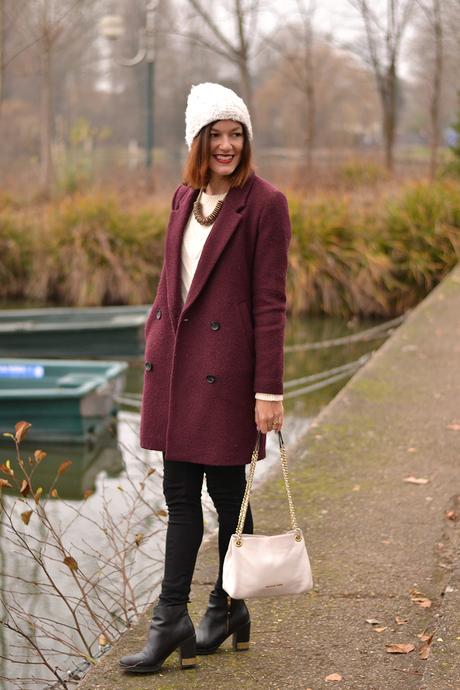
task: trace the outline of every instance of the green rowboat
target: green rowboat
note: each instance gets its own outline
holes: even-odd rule
[[[18,420],[32,423],[27,439],[44,442],[88,442],[94,440],[110,424],[117,409],[116,396],[120,395],[125,385],[125,373],[128,366],[126,362],[82,361],[66,360],[12,359],[0,358],[0,432],[12,432]]]
[[[144,344],[144,324],[150,308],[150,305],[131,306],[72,308],[68,307],[25,309],[10,309],[0,310],[0,356],[27,357],[138,357],[143,354]]]

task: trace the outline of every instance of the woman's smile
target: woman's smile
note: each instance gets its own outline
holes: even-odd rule
[[[214,156],[218,162],[219,163],[225,165],[226,165],[232,162],[234,158],[234,154],[215,154],[215,156]]]

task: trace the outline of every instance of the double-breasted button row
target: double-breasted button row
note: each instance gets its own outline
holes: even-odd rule
[[[162,312],[160,308],[158,308],[155,315],[156,319],[161,319],[162,315]]]
[[[144,367],[145,371],[151,371],[153,369],[153,365],[152,362],[148,361],[147,360],[144,364]]]
[[[216,321],[211,321],[210,325],[212,330],[216,331],[220,329],[220,322]]]
[[[213,375],[207,375],[206,378],[208,383],[212,384],[213,383],[216,381],[216,377]]]

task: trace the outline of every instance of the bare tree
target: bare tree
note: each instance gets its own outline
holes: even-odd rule
[[[54,78],[56,71],[56,56],[58,49],[68,49],[71,43],[71,38],[77,34],[76,29],[81,27],[82,10],[89,0],[23,0],[21,29],[26,38],[9,59],[9,63],[20,54],[30,49],[36,52],[40,81],[40,185],[42,193],[46,197],[50,195],[54,176],[52,153],[52,139],[54,119]]]
[[[432,89],[430,107],[430,123],[431,127],[430,144],[430,178],[434,179],[436,172],[438,160],[438,154],[440,139],[440,108],[443,78],[444,56],[444,28],[443,16],[441,6],[441,0],[418,0],[418,3],[422,10],[430,26],[434,41],[434,61],[432,79]]]
[[[291,23],[286,29],[294,40],[289,40],[287,44],[283,40],[279,41],[280,31],[276,31],[274,36],[263,39],[282,56],[288,68],[283,72],[288,80],[304,97],[306,117],[304,135],[305,166],[308,177],[313,171],[313,154],[316,137],[316,79],[318,67],[315,51],[315,32],[313,24],[317,7],[316,0],[297,0],[297,5],[300,22]]]
[[[363,51],[358,50],[363,58],[370,64],[373,70],[381,103],[382,113],[382,132],[384,144],[385,165],[390,172],[394,167],[394,147],[397,128],[397,104],[398,70],[402,43],[407,24],[413,13],[416,0],[387,0],[386,10],[382,16],[370,5],[376,5],[368,0],[347,0],[359,12],[364,25],[366,41],[366,45]]]
[[[205,48],[223,57],[237,67],[240,79],[242,94],[252,115],[254,115],[253,84],[250,66],[251,50],[254,44],[254,39],[259,11],[259,0],[230,0],[227,10],[237,38],[233,41],[230,39],[227,32],[222,29],[220,23],[216,20],[214,11],[210,11],[201,0],[187,0],[188,4],[209,30],[209,34],[192,32],[182,32],[180,33],[194,44]]]

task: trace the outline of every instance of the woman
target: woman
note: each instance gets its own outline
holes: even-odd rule
[[[229,540],[236,527],[245,485],[245,465],[249,463],[259,429],[262,433],[259,458],[265,457],[265,433],[281,429],[283,422],[283,380],[287,255],[291,231],[285,195],[255,174],[251,164],[252,125],[246,105],[233,91],[218,84],[205,83],[192,87],[186,108],[186,136],[189,152],[184,171],[184,183],[175,191],[166,239],[164,261],[156,296],[146,323],[146,360],[141,422],[141,447],[164,452],[164,492],[169,516],[166,543],[164,577],[158,603],[155,608],[147,644],[141,652],[120,659],[121,668],[130,672],[157,672],[168,655],[179,649],[182,668],[195,665],[195,654],[210,654],[232,634],[235,649],[249,648],[250,616],[244,601],[230,599],[222,587],[222,567]],[[205,615],[195,631],[187,611],[192,577],[203,534],[201,495],[203,476],[219,517],[219,573]],[[252,515],[249,509],[243,532],[253,533]]]

